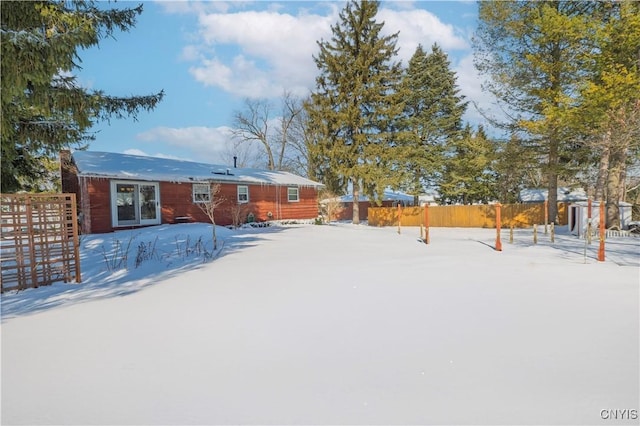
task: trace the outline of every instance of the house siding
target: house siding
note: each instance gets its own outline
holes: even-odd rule
[[[77,166],[72,155],[67,151],[60,152],[62,184],[63,191],[76,194],[78,202],[78,212],[82,233],[105,233],[120,229],[129,229],[146,225],[113,226],[112,201],[111,189],[113,180],[144,184],[158,184],[158,200],[160,204],[160,223],[170,224],[188,221],[210,223],[210,219],[193,200],[193,184],[204,182],[193,182],[145,179],[124,179],[106,175],[83,175]],[[311,185],[279,184],[267,181],[259,183],[224,181],[219,183],[220,191],[217,196],[225,201],[215,210],[216,224],[225,226],[237,223],[244,223],[251,212],[255,221],[315,219],[318,215],[318,188],[322,185],[303,179]],[[239,185],[248,187],[250,202],[238,204],[237,193]],[[288,202],[288,190],[292,187],[298,188],[298,201]],[[292,179],[298,178],[293,174]],[[254,173],[254,177],[261,174]]]
[[[104,233],[113,231],[111,220],[110,179],[98,178],[80,178],[85,182],[81,186],[84,191],[83,197],[84,203],[83,215],[87,216],[83,225],[85,232],[90,233]]]
[[[288,186],[264,185],[249,185],[241,184],[249,187],[249,203],[241,204],[243,213],[241,222],[245,222],[247,214],[252,213],[256,221],[312,219],[318,216],[317,189],[310,187],[299,187],[299,202],[289,202],[287,198]],[[113,228],[112,223],[110,179],[100,178],[80,177],[76,192],[81,199],[82,227],[84,233],[107,233],[123,227]],[[161,223],[170,224],[182,221],[186,218],[191,222],[199,222],[210,223],[209,219],[197,204],[193,203],[192,183],[159,182],[159,200],[161,204]],[[237,208],[237,184],[222,183],[218,196],[225,200],[217,209],[215,214],[216,224],[225,226],[233,224],[233,210]]]

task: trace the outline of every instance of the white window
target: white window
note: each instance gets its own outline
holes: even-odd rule
[[[249,201],[249,193],[248,186],[239,185],[237,188],[237,197],[238,203],[248,203]]]
[[[288,201],[291,202],[298,202],[299,200],[299,188],[295,187],[289,187],[288,190]]]
[[[211,199],[210,188],[210,184],[193,184],[193,203],[208,203]]]

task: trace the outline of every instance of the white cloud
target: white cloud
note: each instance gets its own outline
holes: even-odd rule
[[[246,59],[242,54],[235,57],[230,65],[226,65],[217,58],[211,60],[203,59],[201,67],[191,67],[190,72],[195,78],[206,86],[212,86],[221,88],[228,92],[245,97],[274,97],[282,94],[283,87],[273,84],[268,73],[258,68],[253,61]]]
[[[474,101],[481,109],[485,109],[489,106],[488,102],[484,99],[484,95],[481,88],[482,81],[475,68],[473,62],[473,56],[469,55],[462,58],[453,69],[457,76],[457,83],[461,91],[468,101]],[[478,111],[476,107],[470,102],[467,111],[465,119],[475,124],[481,123],[485,120]]]
[[[490,93],[483,91],[481,86],[483,79],[474,66],[473,61],[473,55],[469,54],[461,59],[453,69],[458,77],[457,82],[461,92],[469,103],[464,119],[475,125],[479,124],[483,124],[487,130],[490,125],[482,113],[493,119],[499,119],[504,118],[504,114],[496,104],[496,100]]]
[[[194,61],[198,60],[201,56],[201,54],[197,46],[191,45],[185,45],[187,46],[183,47],[180,59],[187,61]]]
[[[196,127],[175,128],[165,127],[157,127],[138,134],[136,137],[139,141],[157,144],[166,144],[172,147],[177,147],[184,151],[184,159],[203,162],[218,163],[222,161],[233,142],[230,128],[225,126],[215,128],[198,126]]]
[[[197,14],[211,12],[218,12],[225,13],[233,7],[235,3],[244,3],[235,1],[230,2],[220,1],[201,1],[179,0],[166,1],[164,0],[157,0],[157,2],[164,10],[166,12],[170,14]]]
[[[330,36],[330,26],[337,18],[336,12],[323,16],[302,12],[295,16],[270,10],[268,11],[248,11],[224,14],[202,14],[199,18],[202,44],[199,57],[199,64],[191,68],[192,75],[205,85],[218,87],[233,94],[245,97],[267,97],[280,96],[285,88],[294,94],[304,96],[313,85],[316,69],[312,56],[317,50],[316,40]],[[230,57],[224,57],[220,53],[224,47],[233,49],[236,53]],[[213,57],[203,49],[215,47],[218,54]],[[194,57],[193,47],[190,47],[187,56]]]
[[[330,27],[338,21],[339,6],[333,3],[328,5],[326,14],[312,13],[305,9],[299,9],[296,15],[284,12],[280,6],[263,11],[247,10],[229,13],[199,11],[199,43],[191,44],[183,49],[183,58],[198,62],[189,70],[195,79],[207,86],[216,87],[238,96],[259,98],[278,97],[285,89],[299,96],[305,96],[313,87],[317,69],[313,59],[318,50],[317,41],[331,39]],[[469,49],[468,44],[453,26],[445,24],[429,11],[418,9],[413,10],[380,8],[378,20],[385,22],[384,30],[386,35],[400,31],[398,42],[401,60],[407,62],[420,42],[427,49],[436,41],[445,51]]]
[[[190,68],[191,75],[205,86],[217,88],[239,97],[260,98],[280,97],[285,89],[297,96],[305,96],[314,88],[317,69],[312,57],[318,53],[317,41],[330,39],[332,35],[330,27],[337,22],[341,4],[327,3],[325,13],[298,8],[296,14],[289,13],[279,4],[262,11],[244,9],[245,4],[232,4],[236,11],[230,12],[219,4],[216,11],[208,5],[192,5],[190,12],[198,14],[199,27],[196,40],[183,49],[182,58],[195,63]],[[468,29],[455,27],[444,23],[434,14],[426,10],[417,8],[415,2],[392,3],[380,9],[377,19],[384,22],[383,33],[388,35],[399,31],[398,42],[399,58],[406,65],[419,43],[428,51],[433,43],[437,43],[448,54],[453,63],[457,62],[452,52],[470,52]],[[480,88],[480,81],[469,54],[461,59],[455,68],[458,75],[458,83],[467,100],[473,100],[483,109],[489,110],[493,107]],[[465,118],[475,124],[486,121],[471,103]]]
[[[399,31],[397,46],[399,50],[399,58],[406,64],[413,54],[418,44],[422,44],[425,49],[429,50],[433,43],[437,43],[445,51],[470,49],[466,40],[457,34],[456,29],[451,25],[445,24],[435,15],[428,11],[420,9],[399,11],[382,8],[378,14],[378,20],[386,22],[383,31],[387,34],[392,34]]]

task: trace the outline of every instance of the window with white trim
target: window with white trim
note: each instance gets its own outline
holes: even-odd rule
[[[297,187],[288,187],[288,201],[291,202],[299,202],[299,188]]]
[[[237,185],[237,199],[238,203],[248,203],[249,201],[249,193],[248,186],[241,185]]]
[[[211,200],[210,185],[208,184],[199,184],[195,183],[192,185],[193,193],[193,203],[207,203]]]

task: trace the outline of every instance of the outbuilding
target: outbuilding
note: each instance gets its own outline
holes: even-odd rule
[[[300,220],[313,219],[318,216],[318,192],[322,184],[288,172],[259,169],[240,168],[171,159],[103,152],[79,151],[62,151],[61,156],[62,191],[76,194],[82,232],[87,233],[103,233],[125,228],[183,222],[211,222],[199,205],[211,200],[212,183],[221,185],[218,195],[224,202],[215,210],[216,225],[228,225],[249,220],[261,221],[276,220]]]
[[[600,216],[600,202],[596,201],[591,203],[591,212],[589,212],[589,202],[581,202],[570,203],[569,210],[569,215],[568,224],[571,234],[579,236],[586,235],[589,223],[591,223],[592,233],[596,233],[599,226]],[[625,202],[619,202],[620,220],[621,230],[628,230],[632,222],[632,205]]]
[[[568,223],[568,212],[570,204],[576,202],[587,201],[588,197],[586,191],[581,188],[557,187],[557,192],[558,224],[565,225]],[[541,188],[527,188],[520,191],[519,196],[520,202],[527,204],[543,203],[548,200],[548,190]]]

